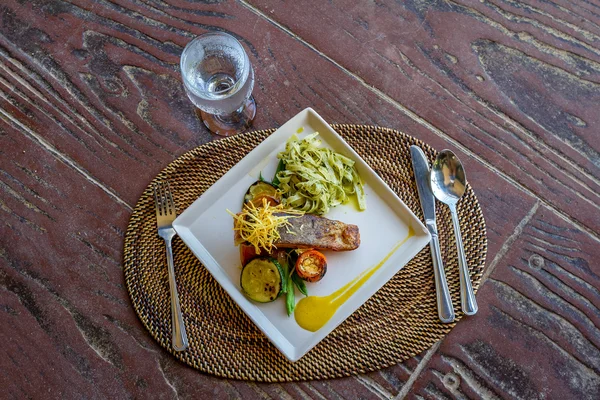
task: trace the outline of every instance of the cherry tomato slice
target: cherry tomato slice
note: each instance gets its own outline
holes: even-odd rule
[[[301,279],[310,282],[317,282],[321,280],[327,271],[327,263],[325,255],[316,250],[309,250],[304,252],[299,256],[295,266],[296,272]]]

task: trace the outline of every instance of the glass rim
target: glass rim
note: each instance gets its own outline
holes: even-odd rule
[[[193,92],[200,93],[205,93],[205,91],[198,91],[183,72],[184,70],[183,64],[187,55],[187,51],[197,43],[208,37],[217,36],[225,37],[232,40],[237,45],[244,55],[242,62],[242,70],[244,71],[243,76],[239,79],[229,88],[213,92],[213,93],[220,94],[229,92],[233,95],[235,93],[243,86],[250,75],[250,67],[251,69],[249,58],[244,48],[239,40],[229,33],[217,31],[218,32],[208,32],[197,36],[188,42],[181,54],[180,59],[180,72],[185,86]]]

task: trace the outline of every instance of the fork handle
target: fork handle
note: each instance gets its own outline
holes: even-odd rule
[[[171,297],[172,332],[172,338],[173,348],[177,351],[185,351],[188,347],[188,340],[185,327],[183,320],[177,289],[175,280],[175,276],[173,256],[171,241],[171,238],[165,238],[167,258],[169,282]]]

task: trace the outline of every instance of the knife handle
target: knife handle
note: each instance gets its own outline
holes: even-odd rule
[[[442,261],[438,238],[438,235],[430,229],[432,239],[430,242],[430,248],[433,261],[436,291],[438,314],[442,323],[450,323],[454,321],[455,317],[454,311],[451,298],[449,291]]]

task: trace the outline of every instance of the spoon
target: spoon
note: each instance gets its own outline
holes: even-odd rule
[[[461,306],[465,315],[474,315],[478,310],[477,303],[473,291],[464,251],[456,208],[456,204],[463,195],[465,191],[466,183],[466,176],[462,164],[455,154],[449,150],[443,150],[437,156],[431,170],[431,188],[434,195],[439,201],[445,204],[449,207],[451,213],[458,250],[458,261],[460,277],[460,288]]]

